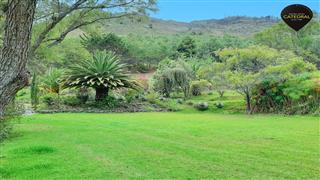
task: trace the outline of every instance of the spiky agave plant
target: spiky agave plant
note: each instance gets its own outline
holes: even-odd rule
[[[87,60],[80,61],[78,64],[72,65],[66,73],[66,76],[63,81],[64,87],[91,87],[95,89],[96,93],[96,101],[103,100],[108,96],[108,91],[119,88],[127,88],[138,89],[139,85],[134,81],[129,79],[129,75],[125,73],[126,64],[121,63],[118,57],[110,52],[100,51],[95,53],[91,59]]]

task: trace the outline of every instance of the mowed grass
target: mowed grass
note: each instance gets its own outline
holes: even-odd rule
[[[127,114],[60,114],[38,115],[23,118],[20,124],[16,126],[15,136],[1,144],[0,154],[0,179],[125,179],[129,178],[168,179],[176,178],[183,179],[198,179],[202,178],[217,179],[319,179],[319,117],[297,116],[288,117],[272,115],[230,115],[207,113],[129,113]]]

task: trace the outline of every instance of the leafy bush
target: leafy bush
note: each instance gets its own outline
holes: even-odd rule
[[[131,89],[129,89],[125,95],[125,98],[128,103],[130,103],[134,100],[137,99],[137,98],[139,94],[139,92],[135,90]]]
[[[58,105],[59,100],[59,96],[55,93],[47,93],[49,94],[45,94],[42,98],[42,100],[47,106],[51,106]]]
[[[183,106],[181,104],[177,103],[178,102],[174,99],[168,99],[161,101],[157,100],[156,103],[159,106],[168,110],[169,111],[179,111],[183,109]]]
[[[255,88],[253,92],[254,97],[255,109],[253,109],[257,112],[273,112],[291,114],[302,114],[313,113],[317,111],[320,107],[320,98],[319,94],[320,82],[320,72],[316,72],[312,73],[305,73],[299,74],[287,79],[286,81],[282,81],[272,76],[265,77]]]
[[[88,101],[89,97],[89,93],[87,88],[86,87],[83,87],[79,88],[79,89],[76,96],[77,98],[81,103],[82,104],[84,104]]]
[[[171,92],[172,93],[174,85],[174,81],[173,78],[168,70],[166,70],[159,75],[155,77],[155,82],[154,86],[155,90],[156,91],[167,97],[170,97]]]
[[[67,97],[63,98],[63,104],[67,105],[68,106],[74,106],[72,107],[81,106],[83,104],[83,100],[82,102],[78,97],[70,96],[71,97]]]
[[[217,108],[222,109],[224,106],[225,105],[221,102],[216,102],[215,105]]]
[[[185,37],[179,45],[177,49],[177,51],[187,57],[191,57],[195,55],[196,55],[196,44],[195,40],[188,36],[186,37]]]
[[[103,109],[110,108],[115,108],[120,106],[120,102],[114,97],[112,96],[108,96],[102,100],[94,102],[94,103],[89,104],[89,105],[94,107]]]
[[[1,119],[0,120],[0,141],[1,143],[4,139],[8,138],[10,133],[12,129],[12,125],[9,120],[8,118],[3,118]]]
[[[170,97],[171,93],[174,92],[183,92],[185,98],[189,96],[191,80],[195,78],[195,74],[194,70],[190,64],[188,63],[186,59],[173,60],[169,59],[164,59],[159,63],[158,68],[156,72],[152,78],[152,85],[153,89],[161,94],[166,97]]]
[[[0,141],[1,143],[4,139],[8,138],[11,132],[12,128],[12,121],[14,121],[19,120],[19,119],[23,112],[24,111],[21,106],[18,105],[14,103],[12,103],[6,108],[5,112],[4,117],[0,117]]]
[[[196,81],[192,81],[191,86],[191,91],[193,96],[197,96],[201,95],[203,91],[211,89],[210,88],[210,83],[206,80],[200,80]]]
[[[138,72],[145,73],[149,72],[153,67],[150,66],[150,64],[144,63],[137,63],[136,67]]]
[[[209,106],[207,102],[201,102],[197,104],[196,103],[195,108],[201,111],[203,111],[208,110]]]
[[[149,102],[153,104],[157,102],[156,101],[159,96],[156,92],[152,92],[148,94],[147,94],[146,98],[147,98]]]
[[[191,101],[187,101],[186,104],[191,106],[195,104]]]
[[[147,97],[144,95],[139,95],[139,99],[144,102],[148,101]]]
[[[147,76],[148,75],[143,74],[139,74],[136,79],[137,79],[137,83],[144,89],[142,90],[146,90],[145,91],[149,89],[149,80]]]
[[[219,93],[220,97],[223,97],[224,93],[229,87],[230,86],[229,83],[227,75],[227,66],[223,63],[214,63],[208,66],[203,66],[198,72],[199,76],[209,81],[217,92]]]
[[[177,99],[177,103],[179,104],[183,104],[183,99]]]
[[[123,94],[117,93],[113,93],[113,96],[117,101],[122,102],[126,102],[126,100],[125,96],[121,95]]]
[[[201,87],[199,84],[193,82],[191,85],[191,91],[193,96],[197,96],[201,95],[202,92]]]
[[[175,68],[171,69],[168,69],[163,72],[156,80],[156,86],[155,90],[167,97],[170,97],[170,94],[175,90],[182,90],[184,94],[185,98],[186,97],[189,95],[190,83],[190,79],[187,73],[188,72],[181,68]]]

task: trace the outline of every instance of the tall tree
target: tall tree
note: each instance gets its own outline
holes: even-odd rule
[[[26,65],[30,50],[31,35],[34,16],[36,5],[36,0],[11,0],[8,4],[6,11],[5,29],[3,46],[1,50],[0,61],[0,119],[4,114],[4,109],[6,105],[10,102],[18,90],[27,85],[28,81],[28,73],[26,69]]]
[[[196,53],[196,43],[194,39],[188,36],[186,37],[185,37],[179,45],[177,49],[178,52],[182,54],[186,57],[193,57]]]
[[[81,27],[104,20],[133,15],[144,15],[150,10],[155,10],[156,0],[76,0],[72,1],[66,0],[13,0],[3,1],[1,0],[1,4],[3,4],[5,17],[5,30],[1,52],[0,59],[0,118],[4,113],[4,109],[14,96],[16,92],[28,84],[28,80],[29,76],[26,67],[27,61],[33,57],[37,49],[44,43],[50,46],[55,45],[63,41],[69,33]],[[32,44],[31,45],[32,26],[41,24],[41,28],[37,31]],[[61,27],[58,35],[52,33],[55,28],[60,25],[63,21],[67,21],[66,26]]]
[[[221,60],[222,59],[229,71],[227,76],[232,87],[239,93],[244,96],[246,103],[246,109],[247,113],[250,113],[252,109],[252,91],[256,84],[259,73],[264,69],[269,66],[273,66],[279,64],[284,64],[293,59],[297,57],[291,52],[283,51],[279,51],[275,49],[264,46],[248,46],[250,47],[240,49],[236,48],[227,48],[217,52]]]

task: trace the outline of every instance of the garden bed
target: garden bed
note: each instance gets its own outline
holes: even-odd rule
[[[155,104],[150,104],[146,102],[147,103],[134,103],[124,106],[117,107],[111,108],[105,108],[85,107],[78,107],[64,106],[59,108],[49,109],[51,108],[37,110],[34,112],[42,114],[59,113],[66,113],[70,112],[75,113],[114,113],[133,112],[164,112],[173,111],[163,107],[161,107]]]

